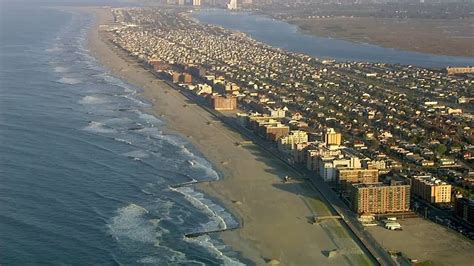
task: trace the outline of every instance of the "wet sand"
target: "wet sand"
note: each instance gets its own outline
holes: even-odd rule
[[[143,96],[151,100],[155,105],[149,111],[167,122],[167,128],[174,134],[178,134],[186,138],[222,173],[223,179],[216,182],[200,184],[198,188],[217,198],[240,219],[243,228],[218,234],[224,242],[247,258],[262,266],[272,259],[280,261],[282,265],[365,265],[369,261],[361,249],[337,220],[328,220],[316,225],[310,224],[308,218],[316,214],[321,215],[329,214],[329,210],[325,204],[319,200],[320,196],[302,180],[289,183],[282,183],[282,178],[286,175],[298,177],[296,173],[275,158],[253,144],[238,146],[234,144],[245,140],[241,135],[215,120],[210,114],[200,107],[187,101],[183,95],[158,79],[127,55],[112,47],[104,36],[101,25],[111,23],[112,17],[109,9],[87,9],[96,13],[98,19],[90,34],[89,43],[91,53],[116,76],[144,89]],[[327,250],[338,250],[336,257],[328,258]]]

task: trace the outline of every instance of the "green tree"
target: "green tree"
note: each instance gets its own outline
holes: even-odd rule
[[[435,147],[434,151],[437,155],[441,157],[442,156],[446,153],[447,149],[447,148],[444,144],[440,144]]]

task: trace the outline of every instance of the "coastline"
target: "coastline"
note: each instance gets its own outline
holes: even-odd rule
[[[317,213],[329,211],[323,202],[317,199],[322,197],[302,181],[296,181],[290,184],[281,184],[281,178],[286,175],[297,176],[299,175],[255,145],[238,146],[234,144],[245,140],[241,135],[222,124],[213,122],[216,119],[199,106],[189,103],[186,98],[177,91],[155,77],[137,62],[128,58],[122,58],[103,41],[99,33],[100,25],[110,22],[111,16],[108,8],[89,8],[88,11],[96,13],[97,18],[89,35],[89,47],[93,56],[113,74],[135,85],[144,89],[143,96],[153,102],[153,107],[149,111],[167,121],[167,128],[174,134],[178,134],[189,140],[213,165],[224,177],[221,181],[199,184],[197,188],[218,199],[242,221],[242,228],[234,231],[229,231],[219,234],[223,241],[244,256],[259,265],[264,264],[273,258],[285,265],[334,264],[356,264],[365,256],[358,245],[348,235],[338,221],[328,221],[321,225],[311,225],[307,219]],[[325,251],[335,250],[339,250],[341,254],[332,259],[325,255]]]
[[[435,30],[441,27],[443,20],[431,20],[413,19],[409,20],[411,24],[405,21],[400,21],[395,19],[383,18],[360,18],[336,17],[334,18],[326,18],[283,20],[282,21],[296,26],[298,31],[304,34],[317,37],[338,39],[360,44],[370,44],[386,48],[426,54],[430,54],[436,56],[471,57],[474,55],[474,51],[468,40],[474,37],[464,36],[453,36],[449,37]],[[412,24],[416,24],[416,29],[406,27]],[[467,19],[462,23],[467,24],[472,20]],[[397,37],[401,35],[405,35],[403,39]],[[451,20],[447,21],[451,24],[455,23]],[[371,25],[376,27],[370,29]]]

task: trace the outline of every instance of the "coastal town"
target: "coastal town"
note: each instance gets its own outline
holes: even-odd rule
[[[222,115],[226,120],[283,161],[300,171],[311,180],[324,182],[339,199],[343,201],[364,226],[382,225],[388,230],[403,230],[403,225],[396,220],[421,216],[474,240],[474,190],[473,95],[474,83],[472,67],[439,69],[432,69],[410,66],[362,62],[337,62],[333,60],[319,59],[274,48],[258,42],[242,33],[228,30],[217,26],[200,24],[183,9],[113,8],[114,24],[104,30],[113,45],[138,59],[157,76],[207,108]],[[292,182],[292,176],[286,176],[281,182]]]

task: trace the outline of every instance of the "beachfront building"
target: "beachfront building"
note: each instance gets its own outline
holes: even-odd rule
[[[222,111],[226,111],[235,110],[237,107],[237,98],[234,96],[226,95],[228,96],[216,95],[212,95],[210,98],[210,102],[213,109],[215,110]]]
[[[342,151],[338,149],[332,149],[328,147],[323,143],[318,142],[317,145],[313,145],[307,149],[306,150],[306,161],[307,169],[313,171],[318,171],[319,169],[319,162],[320,157],[338,157],[342,155]]]
[[[260,135],[262,136],[266,139],[270,141],[276,141],[285,136],[288,135],[289,131],[289,127],[285,125],[278,122],[277,123],[273,123],[261,125],[259,129]]]
[[[339,184],[346,183],[376,183],[378,182],[379,172],[377,169],[338,169],[337,171],[337,175],[336,179]]]
[[[332,182],[336,181],[337,173],[337,169],[352,169],[357,168],[355,169],[361,168],[361,160],[357,157],[343,157],[343,156],[335,158],[336,157],[326,157],[318,156],[318,172],[320,177],[326,182]]]
[[[442,181],[431,176],[414,176],[411,178],[412,182],[412,190],[413,194],[426,201],[426,202],[438,204],[441,203],[451,203],[451,196],[452,186]]]
[[[197,84],[197,86],[195,88],[195,93],[198,95],[211,94],[213,93],[213,89],[210,85],[206,84]]]
[[[410,185],[386,185],[382,183],[368,184],[358,183],[356,184],[352,184],[349,190],[349,195],[351,202],[351,207],[353,211],[359,214],[380,214],[401,212],[405,212],[409,211],[410,205]]]
[[[297,144],[303,143],[307,143],[308,141],[308,136],[307,132],[299,130],[292,130],[294,131],[290,131],[288,135],[283,137],[278,140],[278,149],[281,151],[290,151],[295,149]]]
[[[457,198],[455,202],[454,215],[470,225],[474,225],[474,201],[473,199],[463,198]]]
[[[340,146],[342,141],[342,135],[341,133],[337,133],[334,128],[329,128],[325,130],[324,135],[324,142],[329,146],[333,145],[336,146]]]

